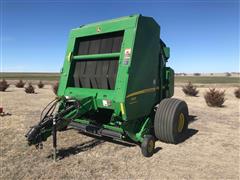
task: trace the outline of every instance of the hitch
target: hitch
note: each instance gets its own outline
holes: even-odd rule
[[[41,149],[43,148],[43,144],[42,142],[47,140],[48,137],[52,135],[53,137],[53,159],[56,160],[57,144],[57,131],[59,131],[63,129],[68,126],[69,123],[74,119],[81,116],[90,110],[94,109],[94,104],[93,99],[92,97],[88,97],[81,100],[79,100],[68,98],[62,97],[53,100],[44,108],[41,114],[40,122],[36,125],[30,128],[30,129],[25,136],[27,140],[29,146],[34,145],[37,149]],[[55,110],[58,105],[58,109],[55,113]],[[45,110],[47,112],[44,114]]]

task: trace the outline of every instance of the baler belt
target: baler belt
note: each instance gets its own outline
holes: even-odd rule
[[[118,67],[118,58],[110,58],[108,59],[102,59],[84,60],[74,61],[75,65],[73,69],[73,81],[75,83],[70,86],[72,87],[88,88],[99,89],[113,89],[115,88],[115,84]]]

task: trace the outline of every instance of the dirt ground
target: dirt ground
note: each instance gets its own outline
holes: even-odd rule
[[[203,95],[207,88],[205,87],[200,87],[200,93],[199,97],[186,97],[179,86],[175,88],[175,97],[186,100],[193,121],[190,123],[188,132],[189,138],[182,143],[177,145],[166,144],[161,142],[156,142],[156,153],[150,158],[144,158],[138,146],[130,147],[94,139],[81,134],[74,130],[70,130],[58,133],[58,144],[60,160],[54,163],[51,157],[52,150],[51,137],[44,144],[43,150],[37,150],[33,147],[28,147],[24,136],[30,126],[35,124],[39,120],[39,116],[42,109],[54,96],[50,86],[40,90],[36,88],[37,94],[27,94],[22,90],[12,86],[5,92],[0,92],[1,101],[5,111],[12,114],[11,116],[0,117],[0,179],[98,179],[212,179],[240,179],[240,155],[239,106],[240,101],[233,95],[234,87],[225,86],[227,100],[224,108],[211,108],[207,106],[204,100]]]

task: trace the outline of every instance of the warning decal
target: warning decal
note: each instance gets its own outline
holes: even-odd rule
[[[127,48],[126,50],[125,48],[125,57],[124,55],[125,58],[123,59],[127,59],[130,58],[131,54],[131,48]]]

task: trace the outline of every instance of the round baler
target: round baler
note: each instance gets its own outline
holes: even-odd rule
[[[175,144],[181,141],[188,127],[188,108],[186,102],[172,98],[174,91],[174,72],[171,68],[166,66],[167,61],[170,55],[170,50],[165,44],[160,37],[160,27],[153,18],[140,15],[133,15],[116,19],[81,26],[78,28],[71,30],[68,42],[66,54],[59,82],[58,96],[44,111],[40,121],[36,126],[32,127],[26,135],[29,145],[36,145],[40,148],[42,143],[51,135],[53,135],[54,148],[56,149],[56,132],[63,130],[70,126],[86,134],[131,143],[140,144],[143,156],[150,157],[154,152],[156,140]]]

